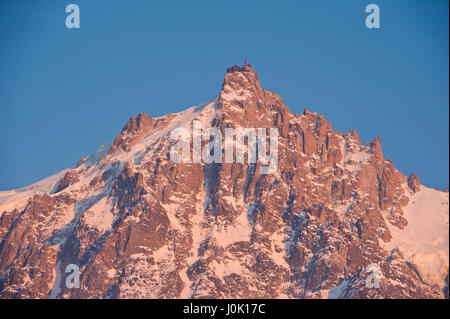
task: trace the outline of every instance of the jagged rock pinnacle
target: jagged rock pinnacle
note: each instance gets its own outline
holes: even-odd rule
[[[24,189],[0,193],[0,298],[335,298],[448,298],[448,194],[422,186],[415,173],[407,178],[383,157],[379,138],[363,146],[354,130],[341,135],[322,115],[305,110],[303,114],[290,113],[280,96],[262,88],[255,70],[244,60],[244,66],[233,66],[227,69],[219,99],[156,119],[142,113],[130,119],[110,148],[102,149],[72,169],[66,170]],[[175,127],[194,133],[192,121],[198,118],[204,127],[225,128],[278,128],[277,169],[273,174],[261,174],[258,162],[173,162],[170,155],[175,142],[170,133]],[[67,288],[65,268],[71,264],[80,265],[80,289]],[[382,276],[379,289],[367,289],[367,265],[378,265]]]

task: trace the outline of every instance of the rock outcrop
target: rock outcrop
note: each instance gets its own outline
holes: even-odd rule
[[[414,218],[414,211],[423,208],[416,205],[414,197],[425,189],[415,174],[407,178],[384,158],[379,137],[364,146],[354,129],[342,135],[321,115],[305,110],[303,114],[292,114],[277,94],[263,89],[253,67],[228,67],[220,94],[208,103],[156,119],[142,113],[130,119],[110,147],[80,161],[78,165],[53,182],[54,190],[40,195],[39,187],[26,193],[26,202],[0,214],[0,298],[440,298],[448,296],[448,193],[432,190],[434,207],[428,214],[438,214],[447,228],[447,243],[438,250],[431,242],[424,256],[437,256],[444,266],[431,282],[424,280],[427,271],[417,258],[412,262],[401,246],[389,247],[397,238],[397,233],[408,232],[409,218]],[[193,163],[174,163],[169,156],[173,142],[169,137],[171,129],[183,127],[191,132],[193,119],[200,120],[203,129],[214,127],[225,133],[225,128],[278,128],[278,165],[275,174],[260,174],[261,163]],[[66,267],[72,263],[80,268],[80,288],[69,288],[65,285]],[[379,288],[367,284],[373,276],[374,266]],[[3,204],[8,202],[9,194],[0,193]]]

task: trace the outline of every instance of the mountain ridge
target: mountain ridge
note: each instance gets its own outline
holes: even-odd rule
[[[0,192],[0,298],[284,298],[448,298],[448,193],[432,190],[422,185],[416,174],[406,177],[384,158],[379,137],[363,146],[355,130],[341,134],[323,116],[305,109],[303,114],[292,114],[278,94],[264,90],[253,67],[247,64],[228,68],[219,94],[212,100],[177,113],[155,118],[143,113],[131,118],[111,144],[106,144],[96,153],[80,160],[76,166],[28,187],[14,191]],[[221,131],[235,127],[277,128],[279,133],[278,169],[274,174],[264,175],[257,168],[260,163],[172,163],[168,155],[173,142],[169,138],[170,131],[180,126],[192,132],[192,120],[199,120],[202,128],[215,127]],[[64,268],[70,264],[79,265],[81,273],[81,288],[72,290],[64,286]],[[380,288],[367,288],[367,267],[374,264],[380,269]],[[432,226],[422,233],[427,243],[413,243],[411,235],[424,228],[420,224]],[[421,223],[411,222],[428,207],[432,207],[431,222],[421,216]]]

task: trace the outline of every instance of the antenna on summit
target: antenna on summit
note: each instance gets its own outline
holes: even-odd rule
[[[245,66],[247,66],[247,60],[245,56],[244,65]]]

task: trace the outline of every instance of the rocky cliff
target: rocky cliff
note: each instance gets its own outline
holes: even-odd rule
[[[340,133],[321,115],[305,110],[303,114],[292,114],[278,94],[263,89],[253,68],[247,65],[228,68],[219,95],[207,103],[157,119],[142,113],[130,119],[113,143],[100,148],[98,152],[83,159],[74,167],[26,188],[0,193],[0,298],[441,298],[448,297],[448,194],[422,186],[416,174],[405,176],[383,157],[380,137],[363,146],[355,130]],[[174,163],[169,155],[174,142],[168,137],[174,128],[182,127],[192,131],[192,120],[199,120],[203,128],[214,127],[224,134],[225,128],[278,128],[278,166],[274,174],[260,174],[260,162],[228,163]],[[67,288],[65,282],[69,263],[80,267],[80,288]],[[373,286],[374,280],[379,282],[379,288]]]

